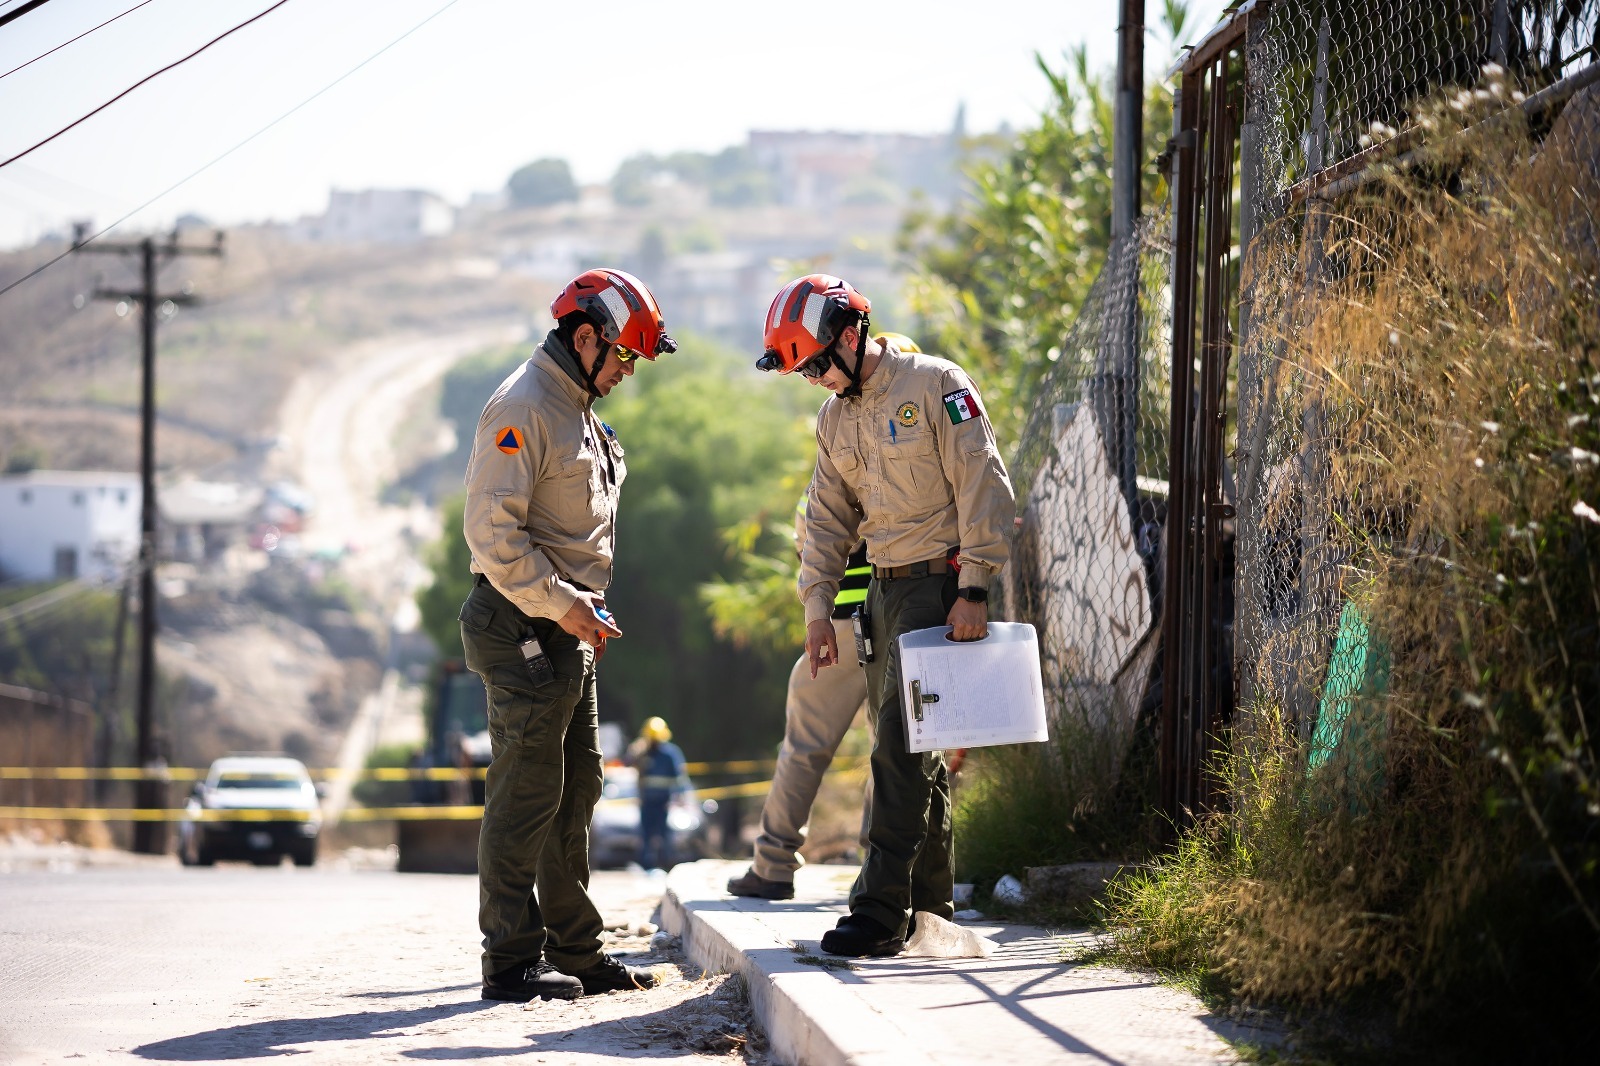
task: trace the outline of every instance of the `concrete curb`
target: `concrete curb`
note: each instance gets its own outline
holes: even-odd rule
[[[997,941],[999,948],[989,959],[897,958],[842,960],[821,956],[816,941],[843,914],[855,867],[810,866],[797,873],[795,900],[777,902],[734,898],[725,894],[725,880],[745,870],[745,863],[703,861],[680,865],[669,874],[662,904],[662,927],[681,938],[690,961],[709,971],[739,973],[777,1059],[805,1066],[887,1066],[909,1062],[954,1066],[1042,1061],[1127,1066],[1197,1066],[1238,1060],[1223,1036],[1260,1038],[1261,1034],[1210,1016],[1194,998],[1140,975],[1102,967],[1075,966],[1063,954],[1075,938],[1025,926],[977,925],[974,930]]]
[[[742,865],[701,863],[679,865],[670,873],[663,903],[663,927],[683,939],[685,950],[692,962],[712,972],[738,973],[744,978],[753,1010],[764,1025],[773,1052],[784,1062],[820,1066],[860,1066],[904,1061],[907,1035],[890,1019],[848,991],[829,969],[796,961],[803,955],[819,952],[816,942],[792,942],[768,920],[767,911],[775,906],[793,911],[793,904],[742,900],[727,896],[721,883],[743,871]],[[831,927],[846,908],[840,905],[817,917],[817,935]],[[796,881],[814,882],[831,870],[836,877],[840,867],[806,869]],[[801,903],[805,911],[821,911],[817,905]],[[828,1019],[825,1027],[815,1019]]]

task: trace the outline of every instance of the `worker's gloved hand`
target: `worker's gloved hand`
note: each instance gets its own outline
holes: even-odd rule
[[[839,662],[839,651],[835,629],[831,621],[826,619],[819,619],[808,623],[806,635],[806,648],[812,678],[816,678],[819,668],[835,665]]]

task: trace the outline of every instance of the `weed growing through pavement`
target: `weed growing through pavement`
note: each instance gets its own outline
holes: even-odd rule
[[[791,944],[791,948],[798,963],[830,970],[856,970],[855,965],[847,958],[824,956],[810,952],[800,944]]]

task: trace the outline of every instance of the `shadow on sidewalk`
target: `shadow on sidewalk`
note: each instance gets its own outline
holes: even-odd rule
[[[219,1061],[300,1054],[292,1045],[328,1041],[356,1041],[378,1037],[392,1030],[416,1026],[496,1006],[493,1001],[473,1001],[404,1010],[374,1011],[313,1018],[286,1019],[255,1022],[164,1040],[134,1048],[131,1053],[143,1058],[164,1061]]]

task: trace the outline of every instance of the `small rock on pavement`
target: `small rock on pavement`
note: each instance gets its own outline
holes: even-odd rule
[[[655,932],[650,941],[650,952],[657,954],[664,954],[680,950],[682,945],[681,937],[673,935],[663,930]]]

